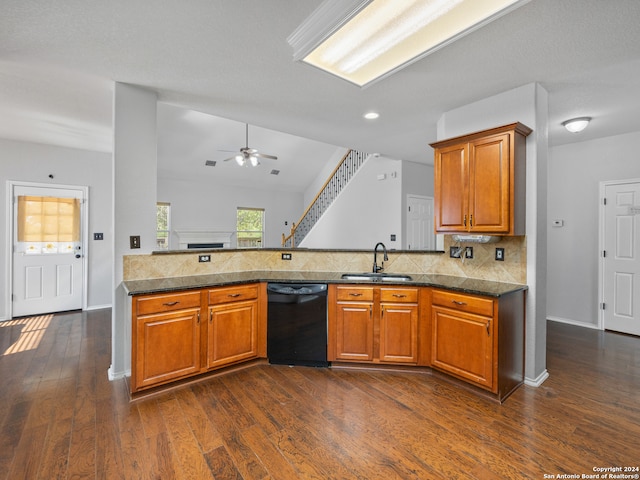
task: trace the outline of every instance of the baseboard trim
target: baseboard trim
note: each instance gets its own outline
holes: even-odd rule
[[[602,330],[598,326],[591,323],[582,322],[570,319],[559,317],[551,316],[547,316],[547,320],[556,322],[561,323],[588,328],[599,330]]]
[[[549,378],[549,374],[547,370],[545,369],[539,376],[534,379],[532,379],[525,377],[524,383],[525,385],[537,388],[542,385],[543,382],[548,378]]]
[[[112,306],[111,304],[108,304],[104,305],[99,305],[87,307],[85,310],[86,311],[100,310],[103,309],[112,308]]]
[[[112,365],[110,365],[107,371],[109,381],[113,381],[126,377],[130,376],[131,374],[130,370],[127,370],[123,372],[114,372],[113,369]]]

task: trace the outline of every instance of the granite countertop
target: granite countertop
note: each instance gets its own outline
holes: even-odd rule
[[[438,287],[461,292],[496,297],[517,291],[528,289],[527,285],[499,282],[447,275],[433,274],[410,274],[413,280],[396,282],[363,280],[359,281],[341,279],[343,272],[270,271],[251,271],[249,272],[239,272],[155,279],[123,281],[123,285],[127,294],[132,296],[137,295],[222,286],[255,282],[308,283],[324,283],[404,285]]]

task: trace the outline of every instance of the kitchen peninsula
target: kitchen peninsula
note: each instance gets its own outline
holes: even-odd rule
[[[390,252],[389,270],[399,271],[401,265],[413,258],[410,280],[401,282],[359,281],[342,279],[344,271],[290,270],[253,270],[124,280],[123,284],[131,325],[131,391],[137,395],[189,379],[199,378],[228,367],[267,358],[266,340],[267,317],[266,286],[269,282],[297,284],[306,283],[323,283],[328,285],[328,357],[333,368],[413,368],[425,373],[443,373],[501,402],[524,381],[524,325],[526,284],[437,273],[416,273],[416,259],[442,259],[442,252]],[[193,265],[197,252],[125,257],[129,261],[163,262],[171,255]],[[357,259],[353,252],[292,251],[293,257],[323,256],[331,262],[331,255],[345,253]],[[280,251],[225,251],[226,256],[258,256],[280,255]],[[349,271],[368,271],[360,266],[350,265]],[[228,320],[238,329],[228,330]],[[206,252],[214,259],[220,252]],[[365,253],[368,264],[371,253]]]

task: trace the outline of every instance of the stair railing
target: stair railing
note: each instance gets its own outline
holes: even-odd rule
[[[345,155],[336,167],[323,186],[297,222],[292,223],[289,237],[282,233],[282,246],[286,248],[295,248],[305,237],[357,171],[367,158],[368,154],[351,149]]]

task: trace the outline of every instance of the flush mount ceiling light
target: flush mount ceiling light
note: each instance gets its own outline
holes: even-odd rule
[[[363,115],[363,116],[365,119],[372,120],[379,118],[379,113],[375,112],[368,112]]]
[[[575,133],[580,132],[586,128],[590,121],[592,117],[580,117],[571,119],[561,123],[569,132]]]
[[[529,0],[325,0],[287,39],[294,50],[294,61],[301,61],[314,66],[362,87],[381,79],[395,72],[528,2]]]

